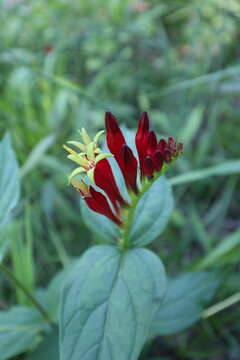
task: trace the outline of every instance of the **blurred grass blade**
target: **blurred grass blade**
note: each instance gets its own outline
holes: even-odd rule
[[[33,236],[30,222],[31,218],[30,213],[30,206],[26,204],[24,220],[24,224],[16,223],[14,230],[11,234],[11,257],[13,269],[13,273],[15,277],[20,281],[30,294],[34,294],[34,269],[33,246]],[[29,306],[33,304],[31,302],[29,299],[18,286],[15,287],[16,295],[18,304]],[[22,232],[22,225],[24,229],[24,232]]]
[[[1,193],[0,202],[0,227],[4,227],[10,220],[12,216],[12,213],[18,202],[20,195],[19,167],[14,153],[12,149],[11,142],[11,138],[9,133],[6,133],[2,140],[0,142],[0,195]]]
[[[30,153],[25,163],[20,170],[20,174],[22,178],[23,177],[37,165],[41,159],[44,153],[53,145],[56,140],[56,138],[54,134],[50,134],[42,139],[41,140],[33,149]]]
[[[106,109],[107,107],[102,103],[97,100],[95,96],[93,96],[83,88],[69,80],[68,79],[61,76],[52,75],[44,73],[38,73],[38,75],[44,77],[59,86],[67,88],[82,96],[87,99],[92,103],[100,107],[101,108]]]
[[[188,143],[190,143],[195,136],[201,125],[203,118],[203,107],[201,106],[194,108],[193,110],[190,114],[183,129],[180,133],[179,137],[180,141]]]
[[[234,249],[235,249],[240,246],[240,230],[238,230],[221,240],[220,244],[215,247],[212,251],[197,264],[194,268],[199,270],[201,269],[205,269],[211,266],[216,265],[221,261],[222,264],[224,264],[224,259],[225,257],[227,261],[228,259],[228,254]]]
[[[206,74],[190,79],[171,85],[165,88],[161,93],[165,95],[177,90],[182,90],[195,87],[197,86],[210,85],[216,85],[217,82],[222,81],[226,79],[240,75],[240,66],[238,65],[234,65],[236,66],[229,67],[225,69]]]
[[[227,161],[222,164],[206,168],[199,170],[192,171],[175,177],[172,177],[170,181],[171,185],[177,185],[189,183],[200,180],[202,180],[206,179],[211,176],[223,176],[240,173],[240,160],[233,160],[231,161]]]
[[[214,315],[219,312],[224,310],[240,301],[240,292],[237,293],[220,302],[210,307],[202,312],[202,318],[206,319],[207,318]]]

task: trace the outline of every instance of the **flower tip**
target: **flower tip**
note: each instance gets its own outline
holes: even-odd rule
[[[116,117],[110,112],[106,112],[105,115],[105,123],[107,132],[109,132],[114,133],[118,131],[119,129],[118,123]]]
[[[138,129],[144,132],[148,132],[149,128],[149,120],[148,115],[146,111],[144,111],[140,117],[139,121],[138,122]]]

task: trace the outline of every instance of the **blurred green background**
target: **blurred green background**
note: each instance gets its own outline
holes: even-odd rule
[[[174,275],[184,270],[215,268],[226,280],[220,288],[215,300],[219,301],[239,291],[240,221],[239,163],[228,163],[233,160],[239,160],[240,146],[240,44],[240,2],[236,0],[153,0],[149,1],[113,0],[80,0],[71,2],[66,0],[36,1],[0,0],[0,139],[7,129],[11,134],[13,148],[21,168],[21,199],[8,237],[14,240],[7,261],[18,278],[33,292],[36,287],[45,287],[57,271],[67,265],[93,243],[94,239],[81,220],[78,195],[67,185],[67,176],[72,168],[61,146],[68,139],[77,139],[77,129],[85,126],[92,136],[104,126],[104,112],[110,110],[131,129],[135,129],[141,112],[147,109],[154,129],[161,136],[172,135],[185,143],[184,154],[168,174],[169,178],[195,171],[190,181],[177,185],[178,178],[173,178],[176,207],[168,227],[159,241],[151,246],[161,257],[169,274]],[[176,336],[162,338],[153,343],[148,352],[147,359],[203,359],[220,360],[240,358],[240,345],[239,306],[236,305]],[[0,306],[5,309],[14,304],[28,305],[28,300],[1,275]],[[221,253],[209,258],[222,242],[225,246]],[[216,166],[220,168],[220,177],[212,176]],[[193,181],[200,168],[200,181]]]

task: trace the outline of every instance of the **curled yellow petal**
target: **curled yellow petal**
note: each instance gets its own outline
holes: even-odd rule
[[[88,160],[93,161],[95,158],[95,150],[96,144],[95,142],[91,142],[88,146],[87,144],[87,156]]]
[[[76,156],[71,154],[67,156],[68,158],[76,163],[81,166],[87,167],[89,163],[87,159],[79,155]]]
[[[97,155],[95,159],[95,164],[96,164],[101,160],[107,157],[110,157],[114,155],[107,153],[101,153]]]
[[[82,137],[84,144],[87,145],[92,142],[91,141],[91,140],[87,132],[83,127],[82,130],[81,129],[80,134]]]
[[[67,143],[72,145],[76,147],[81,150],[81,151],[86,152],[86,145],[83,144],[77,141],[67,141]]]
[[[94,168],[91,169],[87,171],[87,175],[90,181],[94,184],[95,184],[94,179]]]
[[[89,186],[82,181],[73,179],[71,182],[71,185],[76,189],[81,192],[84,196],[88,196],[90,195],[89,190]]]
[[[69,176],[68,179],[68,183],[70,184],[74,178],[78,175],[86,172],[86,171],[83,167],[79,167],[74,170],[72,172]]]
[[[106,131],[102,130],[100,131],[95,135],[94,140],[97,145],[97,143],[98,141],[100,137],[100,136]]]
[[[73,155],[77,156],[78,154],[76,151],[65,145],[63,145],[63,148],[69,153]]]

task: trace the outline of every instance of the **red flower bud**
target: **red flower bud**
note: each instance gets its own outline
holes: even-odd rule
[[[137,161],[133,154],[131,150],[126,144],[125,139],[120,128],[119,127],[116,119],[112,113],[107,112],[105,116],[105,121],[107,134],[106,139],[107,137],[107,144],[110,151],[114,156],[122,173],[125,180],[126,186],[131,189],[135,192],[137,192],[136,180],[137,174]]]
[[[117,162],[118,162],[121,157],[120,154],[122,146],[126,143],[123,135],[121,130],[118,125],[117,120],[111,112],[106,112],[105,116],[105,120],[107,144],[110,151],[115,157]]]
[[[110,165],[107,159],[101,159],[96,165],[94,172],[94,178],[95,184],[105,191],[113,205],[116,212],[118,213],[119,211],[119,203],[120,205],[124,205],[128,204],[126,202],[121,195],[119,191]]]
[[[138,191],[136,182],[137,176],[137,170],[138,164],[136,159],[133,154],[132,150],[125,144],[122,147],[121,151],[122,159],[122,171],[125,181],[127,188],[133,190],[136,194]]]
[[[114,214],[109,205],[107,200],[104,195],[100,192],[96,191],[93,187],[90,186],[89,190],[90,194],[90,196],[84,197],[84,199],[90,209],[107,217],[111,220],[118,225],[122,224],[121,220],[115,215]]]
[[[163,165],[163,163],[164,159],[162,154],[160,150],[156,150],[153,156],[155,166],[155,170],[158,171],[160,171]]]
[[[155,151],[157,148],[157,142],[156,133],[155,135],[154,131],[150,131],[152,132],[149,132],[148,137],[147,149],[147,153],[148,155],[152,155]]]
[[[155,166],[154,168],[154,162],[151,156],[147,156],[144,160],[143,169],[143,173],[147,175],[150,179],[152,177],[154,170]]]
[[[161,152],[162,153],[163,153],[167,146],[167,141],[166,143],[165,139],[160,139],[158,146],[158,148]]]
[[[149,131],[149,121],[148,116],[146,112],[145,113],[144,111],[139,120],[137,134],[136,132],[135,142],[139,158],[140,168],[142,173],[143,167],[144,159],[147,154],[148,137]]]

